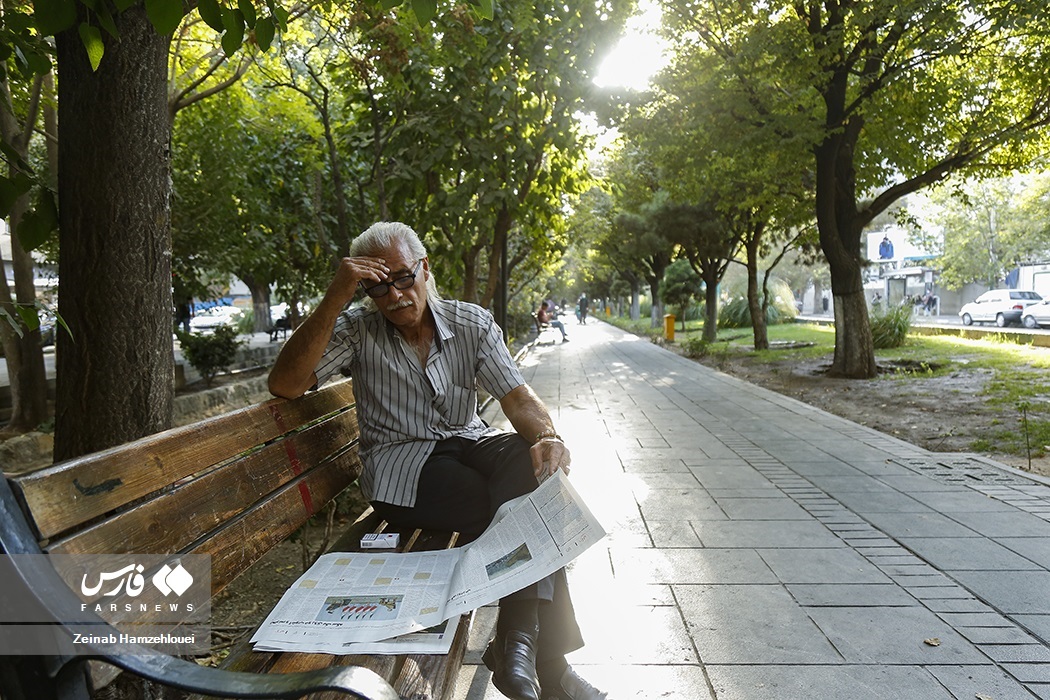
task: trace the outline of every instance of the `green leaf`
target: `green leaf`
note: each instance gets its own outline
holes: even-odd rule
[[[25,329],[31,332],[39,328],[40,322],[38,312],[36,307],[31,305],[16,304],[14,307]]]
[[[20,196],[28,192],[32,185],[32,180],[24,174],[20,173],[11,178],[0,176],[0,218],[6,218],[9,214],[11,209]]]
[[[23,331],[22,324],[16,319],[4,308],[0,306],[0,316],[12,329],[18,336],[19,338],[23,338]]]
[[[267,17],[259,20],[256,25],[255,30],[256,41],[260,49],[265,52],[269,50],[275,35],[275,24],[273,19]]]
[[[436,0],[412,0],[412,8],[419,22],[424,23],[429,22],[435,16],[437,9],[437,5]]]
[[[102,39],[100,30],[83,21],[79,26],[79,33],[93,71],[97,71],[104,53],[104,45]]]
[[[76,23],[76,0],[36,0],[34,15],[37,28],[41,35],[48,36],[53,35],[70,28]]]
[[[114,4],[119,12],[121,12],[128,9],[139,0],[114,0]]]
[[[111,14],[107,3],[103,3],[100,7],[97,16],[98,21],[101,27],[113,38],[119,38],[119,31]]]
[[[26,215],[18,226],[17,233],[19,241],[26,251],[31,251],[41,246],[58,227],[58,212],[53,193],[45,188],[41,193],[36,209]]]
[[[475,0],[474,6],[478,15],[485,19],[492,19],[494,15],[495,0]]]
[[[288,29],[287,23],[290,16],[288,10],[280,6],[277,6],[274,12],[274,16],[281,32],[286,32]]]
[[[145,0],[145,5],[148,17],[155,30],[162,35],[173,34],[181,22],[184,15],[182,0]]]
[[[231,12],[224,13],[224,19],[226,15],[237,15],[238,21],[234,22],[222,36],[221,43],[224,52],[227,56],[231,56],[237,52],[243,43],[244,35],[244,28],[243,19],[239,10],[235,10]]]
[[[404,0],[382,0],[379,4],[384,11],[388,11],[402,4]]]
[[[217,32],[222,32],[225,28],[223,22],[223,12],[217,0],[199,0],[198,6],[198,10],[201,17],[206,24]]]
[[[250,29],[252,29],[256,26],[257,14],[251,0],[238,0],[238,8],[244,16],[246,26]]]

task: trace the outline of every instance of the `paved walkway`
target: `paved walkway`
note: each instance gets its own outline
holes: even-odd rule
[[[569,327],[571,342],[537,346],[522,362],[527,379],[549,405],[574,454],[573,482],[610,535],[571,565],[570,582],[588,645],[569,658],[583,675],[618,698],[760,700],[1050,698],[1050,487],[993,463],[965,455],[936,454],[706,368],[598,321]],[[495,623],[494,608],[480,610],[456,697],[462,700],[500,699],[479,657]]]

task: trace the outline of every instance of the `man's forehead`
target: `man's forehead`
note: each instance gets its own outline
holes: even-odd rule
[[[399,271],[412,268],[418,259],[412,257],[410,252],[404,246],[395,246],[382,251],[376,256],[384,259],[386,265],[392,271]]]

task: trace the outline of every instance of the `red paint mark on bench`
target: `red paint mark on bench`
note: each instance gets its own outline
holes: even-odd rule
[[[283,443],[293,474],[297,475],[301,474],[303,470],[302,465],[297,455],[293,441],[288,438],[284,438]],[[311,494],[308,486],[305,481],[301,481],[298,486],[301,498],[308,515],[312,516],[315,512]],[[282,434],[287,432],[283,418],[277,405],[270,405],[269,409],[276,424]]]

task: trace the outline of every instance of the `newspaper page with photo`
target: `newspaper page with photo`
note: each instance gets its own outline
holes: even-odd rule
[[[375,552],[325,554],[288,590],[251,639],[259,651],[307,651],[321,653],[446,653],[456,626],[450,625],[444,634],[439,626],[450,618],[496,601],[558,570],[603,537],[605,532],[561,471],[530,493],[503,506],[492,525],[475,541],[459,549],[412,553]],[[396,642],[391,638],[410,635]]]

